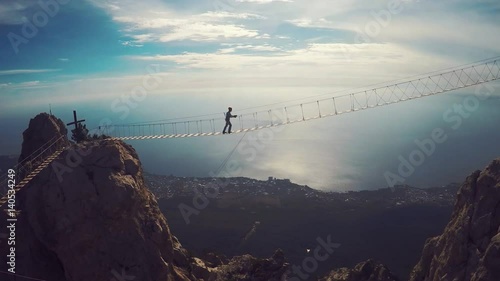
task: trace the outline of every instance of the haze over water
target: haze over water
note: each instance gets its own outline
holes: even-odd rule
[[[49,109],[66,123],[72,121],[72,110],[76,110],[90,128],[98,127],[103,119],[117,125],[217,113],[208,118],[222,118],[228,106],[232,106],[235,114],[250,114],[255,111],[315,100],[314,96],[330,93],[322,98],[353,92],[348,90],[440,70],[500,56],[499,1],[421,1],[227,0],[167,1],[163,0],[125,1],[90,0],[82,1],[52,1],[49,9],[42,0],[0,2],[0,140],[0,154],[19,154],[24,130],[30,118]],[[386,172],[396,175],[407,184],[423,187],[459,182],[474,170],[483,168],[492,159],[499,156],[500,84],[492,81],[491,98],[480,102],[473,112],[458,113],[454,104],[462,104],[476,92],[476,87],[403,103],[287,126],[272,134],[272,140],[251,146],[251,139],[259,137],[259,132],[227,136],[161,140],[129,141],[137,150],[146,171],[158,174],[205,177],[212,175],[240,141],[242,146],[232,155],[230,165],[236,172],[221,175],[266,179],[270,176],[290,179],[294,182],[325,190],[352,190],[387,187]],[[446,141],[434,146],[432,153],[422,154],[415,141],[426,141],[436,128],[442,128]],[[399,164],[418,154],[425,155],[415,167],[406,167],[407,173],[398,172]],[[142,95],[138,101],[130,98],[133,93]],[[144,93],[139,89],[148,84]]]
[[[437,186],[460,181],[474,170],[482,168],[500,153],[499,142],[500,98],[495,95],[484,101],[480,101],[478,109],[469,113],[468,118],[462,118],[460,114],[454,111],[454,105],[463,104],[467,97],[473,96],[469,90],[440,95],[342,115],[289,125],[270,131],[262,131],[224,136],[133,141],[128,141],[138,152],[145,170],[150,173],[180,176],[208,177],[216,173],[220,165],[241,140],[240,146],[234,153],[228,166],[218,176],[241,176],[265,180],[270,176],[290,179],[294,182],[323,190],[339,191],[382,188],[389,186],[384,175],[387,171],[397,174],[401,156],[407,160],[414,150],[422,151],[415,142],[431,138],[432,131],[437,128],[443,129],[447,138],[443,144],[436,144],[435,151],[424,159],[411,176],[405,178],[405,184],[421,187]],[[238,114],[238,107],[249,107],[269,101],[258,94],[263,89],[255,89],[255,95],[250,95],[234,100],[223,94],[218,98],[203,99],[201,95],[185,95],[181,99],[186,101],[170,102],[170,98],[159,95],[151,95],[133,109],[125,120],[120,119],[121,114],[112,111],[108,103],[82,103],[75,106],[52,106],[53,113],[67,122],[72,121],[71,109],[77,109],[80,118],[85,118],[89,128],[94,128],[103,118],[110,118],[114,124],[131,123],[167,119],[179,116],[190,116],[216,112],[220,108],[220,119],[226,106],[230,101],[234,108],[234,114]],[[22,128],[27,128],[28,120],[44,108],[34,108],[14,114],[16,118],[2,119],[1,126],[7,129],[0,145],[2,154],[19,154]],[[443,119],[443,113],[451,110],[452,121]],[[462,121],[457,129],[453,129],[459,117]],[[219,106],[218,100],[228,101]],[[238,123],[235,119],[233,127],[238,128]],[[251,113],[255,109],[240,113]]]

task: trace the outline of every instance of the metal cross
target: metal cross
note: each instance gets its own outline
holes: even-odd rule
[[[86,119],[80,120],[78,120],[77,117],[76,110],[74,110],[73,113],[74,118],[74,122],[71,122],[67,124],[67,126],[74,125],[76,130],[77,128],[78,130],[78,124],[86,121],[84,120]]]

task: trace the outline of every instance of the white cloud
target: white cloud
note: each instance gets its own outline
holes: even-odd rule
[[[233,53],[237,50],[234,48],[222,48],[224,49],[220,49],[219,48],[218,53],[225,54],[229,53]]]
[[[28,74],[42,73],[49,72],[53,72],[60,71],[60,69],[17,69],[13,70],[4,70],[0,71],[0,76],[5,75],[9,75]]]
[[[348,19],[343,15],[338,15],[330,19],[320,18],[304,17],[286,21],[298,27],[309,28],[319,28],[334,31],[345,31],[352,34],[344,39],[346,43],[391,43],[405,45],[411,48],[418,48],[427,50],[430,56],[436,50],[447,50],[446,56],[461,55],[457,60],[461,63],[471,61],[470,56],[474,54],[473,60],[486,56],[491,56],[500,53],[500,36],[489,36],[485,34],[500,34],[500,26],[474,13],[467,14],[455,13],[447,13],[441,10],[436,11],[416,12],[409,8],[397,14],[388,14],[386,10],[374,10],[364,13],[351,14]],[[385,13],[385,17],[377,18],[376,13],[381,14]],[[465,16],[468,20],[464,21]]]
[[[23,24],[23,17],[25,14],[25,10],[37,3],[34,1],[21,0],[19,1],[4,1],[0,2],[0,24],[17,25]]]
[[[488,36],[485,34],[500,34],[500,26],[496,24],[487,23],[480,20],[469,21],[465,21],[459,16],[450,15],[440,16],[434,14],[430,14],[425,18],[405,17],[407,18],[397,19],[381,32],[379,40],[405,42],[409,44],[431,42],[435,44],[439,43],[443,46],[449,46],[451,50],[455,47],[466,48],[472,50],[491,50],[495,52],[500,52],[500,36]]]
[[[28,81],[17,83],[8,83],[0,84],[0,88],[6,89],[9,90],[23,90],[36,89],[45,88],[51,86],[51,84],[46,84],[41,82],[41,81],[36,80],[34,81]]]
[[[169,81],[172,89],[224,87],[241,87],[254,86],[271,87],[287,85],[302,86],[339,86],[351,87],[363,83],[380,82],[472,61],[469,54],[473,52],[480,54],[485,50],[498,50],[500,45],[499,30],[498,24],[490,22],[479,14],[456,13],[455,4],[466,2],[458,0],[450,4],[438,4],[422,1],[391,17],[391,22],[376,36],[362,43],[355,41],[355,33],[374,20],[373,12],[378,12],[387,7],[388,1],[339,0],[335,1],[313,0],[278,1],[266,0],[232,0],[241,3],[230,10],[217,9],[213,0],[201,0],[197,6],[178,5],[159,0],[123,1],[90,0],[105,11],[121,26],[121,31],[133,40],[119,42],[126,46],[147,46],[151,42],[163,42],[166,50],[173,45],[178,52],[168,55],[162,52],[128,58],[139,64],[156,62],[175,67],[175,79]],[[4,70],[0,75],[24,74],[58,70]],[[182,47],[195,45],[199,51],[205,46],[210,46],[211,51],[183,52]],[[289,24],[305,28],[323,28],[320,34],[292,28]],[[82,92],[95,90],[86,88],[85,84],[77,84]],[[434,52],[430,49],[436,46],[446,51]],[[117,80],[104,79],[112,85],[118,84]],[[257,5],[282,1],[273,5]],[[456,54],[450,56],[451,50],[458,50]],[[128,76],[122,81],[132,81]],[[39,83],[38,87],[47,85]]]
[[[153,32],[143,33],[145,34],[130,35],[137,43],[156,42],[166,42],[190,40],[190,41],[205,42],[224,41],[228,39],[247,38],[260,38],[258,31],[246,29],[242,26],[227,24],[226,25],[191,22],[187,22],[184,24],[170,25],[167,31]]]
[[[280,48],[266,44],[262,45],[241,45],[234,47],[237,49],[249,50],[256,51],[277,51],[281,50]]]
[[[260,34],[258,30],[247,28],[241,21],[254,20],[261,20],[265,18],[256,14],[246,13],[232,13],[224,11],[210,11],[202,13],[189,15],[181,15],[169,10],[148,12],[142,12],[132,15],[116,15],[112,18],[118,22],[124,24],[126,27],[125,31],[139,43],[150,42],[193,41],[202,42],[226,41],[230,39],[249,38],[265,38],[266,34]]]
[[[123,46],[134,47],[141,47],[145,46],[143,44],[139,44],[133,41],[127,40],[129,41],[121,41],[121,43]]]
[[[265,4],[275,2],[288,2],[290,3],[295,1],[289,0],[236,0],[236,2],[245,2],[252,3]]]
[[[262,45],[264,39],[272,39],[276,48],[282,48],[291,41],[310,42],[311,38],[304,38],[304,31],[285,31],[279,28],[286,23],[305,28],[319,28],[333,31],[329,36],[310,35],[321,38],[321,42],[361,43],[356,34],[365,30],[368,24],[377,21],[376,16],[389,10],[388,5],[392,1],[380,1],[342,0],[334,1],[312,0],[279,1],[267,0],[218,0],[200,0],[200,6],[178,8],[175,4],[168,5],[159,0],[145,0],[148,5],[140,5],[132,1],[119,1],[92,0],[109,13],[115,21],[123,25],[122,30],[140,45],[155,42],[188,44],[194,42],[201,46],[205,43],[243,43],[247,45]],[[432,40],[434,44],[441,44],[455,50],[469,48],[477,48],[476,53],[480,53],[480,47],[495,52],[500,46],[498,36],[486,36],[482,34],[498,34],[500,31],[496,23],[492,23],[490,18],[484,19],[478,9],[463,13],[465,0],[459,0],[447,5],[428,1],[400,0],[402,11],[390,14],[390,21],[387,26],[383,25],[379,32],[363,43],[374,43],[406,44],[426,48],[425,44]],[[226,9],[222,6],[216,4],[220,2],[230,5],[233,9]],[[281,2],[287,5],[252,5]],[[220,49],[218,53],[234,51]],[[430,53],[435,52],[432,47],[427,49]],[[487,5],[497,5],[492,0]],[[470,20],[464,21],[464,16]]]
[[[170,33],[164,34],[159,37],[159,41],[163,42],[178,41],[188,40],[197,41],[222,41],[231,38],[241,38],[245,37],[250,38],[254,38],[259,36],[258,31],[246,29],[244,27],[235,25],[222,25],[203,23],[189,23],[189,24],[175,27]]]
[[[19,87],[31,87],[36,86],[40,84],[40,81],[27,81],[29,82],[24,82],[19,84]]]
[[[228,55],[213,53],[185,53],[177,55],[136,56],[128,57],[135,60],[158,61],[171,61],[183,65],[195,68],[205,68],[209,69],[224,68],[235,68],[247,66],[272,65],[278,62],[286,63],[289,67],[296,64],[319,65],[331,65],[336,63],[340,63],[344,64],[350,62],[347,55],[356,55],[356,62],[362,62],[367,58],[379,58],[380,62],[386,59],[397,59],[405,55],[408,55],[408,51],[398,46],[389,44],[349,44],[327,43],[310,44],[305,48],[287,51],[278,52],[272,55]],[[251,45],[235,45],[229,50],[245,49],[278,51],[278,48],[268,45],[257,46]]]
[[[323,18],[318,19],[302,18],[300,19],[288,20],[286,21],[298,27],[313,28],[322,28],[335,29],[336,27],[333,22],[327,20]]]
[[[264,19],[266,18],[260,15],[249,13],[232,13],[225,11],[208,11],[210,12],[203,13],[197,16],[197,18],[201,20],[208,19],[208,20],[213,19],[219,19],[217,20],[224,19]]]
[[[227,48],[222,49],[215,53],[198,53],[190,52],[174,55],[130,56],[129,59],[151,63],[174,63],[181,69],[194,70],[213,79],[218,75],[222,77],[238,77],[246,81],[254,81],[247,85],[262,83],[257,81],[262,81],[268,85],[284,84],[292,82],[296,85],[310,86],[319,85],[330,85],[334,83],[340,83],[346,86],[352,86],[359,82],[360,77],[369,82],[380,82],[397,78],[424,73],[430,69],[434,69],[452,66],[452,62],[436,57],[430,58],[427,54],[394,44],[354,44],[332,43],[312,43],[304,48],[289,50],[275,50],[273,46],[234,45],[226,44]],[[262,53],[244,54],[236,53],[238,48],[245,49],[268,48],[274,51],[270,53]]]

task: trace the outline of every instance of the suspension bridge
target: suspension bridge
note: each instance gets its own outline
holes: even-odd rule
[[[18,164],[11,168],[10,170],[14,171],[15,178],[8,172],[0,177],[0,184],[2,189],[13,187],[13,189],[16,193],[25,186],[54,160],[61,154],[68,145],[65,141],[65,136],[61,135],[59,136],[55,136],[30,154],[30,155],[19,161]],[[10,193],[2,191],[2,197],[0,200],[0,207],[4,205],[8,201]],[[17,180],[17,178],[21,178],[21,180]]]
[[[333,96],[304,103],[299,103],[277,108],[243,114],[238,114],[237,118],[233,123],[234,128],[232,133],[236,134],[268,128],[335,116],[425,97],[473,86],[499,79],[500,73],[500,59],[499,58],[465,66],[428,74],[409,80],[338,96]],[[121,140],[136,140],[182,138],[212,136],[220,136],[225,123],[222,113],[218,118],[191,120],[172,122],[153,122],[137,124],[114,125],[100,127],[100,132]]]
[[[400,82],[388,84],[382,86],[338,96],[332,96],[308,102],[289,105],[281,108],[270,109],[238,115],[233,132],[235,134],[248,132],[278,126],[282,126],[345,114],[444,93],[493,81],[500,79],[500,56],[471,64],[430,73]],[[218,118],[204,119],[197,119],[174,122],[151,122],[136,124],[128,124],[99,127],[99,132],[119,140],[138,140],[184,138],[222,135],[221,131],[225,123],[223,116]],[[21,180],[14,182],[9,177],[9,173],[0,176],[0,189],[4,189],[11,184],[16,192],[25,186],[65,150],[72,144],[67,143],[66,136],[55,136],[22,160],[12,169]],[[7,190],[2,190],[1,207],[8,201]],[[84,120],[78,121],[75,113],[73,125]]]

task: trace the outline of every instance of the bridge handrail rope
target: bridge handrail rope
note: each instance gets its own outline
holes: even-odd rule
[[[45,148],[43,147],[49,146],[57,140],[60,136],[55,135],[48,141],[43,144],[37,149],[27,156],[16,165],[19,165],[26,162],[31,160],[33,157],[34,159],[33,155],[37,154]]]
[[[46,160],[46,158],[53,154],[57,150],[62,148],[62,144],[61,140],[65,137],[64,135],[58,136],[57,135],[42,145],[28,156],[26,157],[13,167],[11,169],[16,170],[16,176],[21,178],[16,179],[16,184],[24,180],[26,177],[28,175],[38,168],[40,164]],[[0,182],[2,185],[2,189],[6,188],[7,185],[5,184],[9,178],[8,172],[0,176]]]
[[[58,137],[57,135],[53,137],[48,141],[43,144],[29,155],[24,158],[11,168],[12,169],[16,171],[16,175],[17,173],[21,169],[24,164],[29,161],[33,161],[31,160],[37,157],[32,155],[38,155],[46,146],[51,144],[55,142]],[[6,173],[1,176],[0,177],[0,182],[3,182],[4,178],[7,178],[8,174],[9,173]]]
[[[238,129],[233,133],[238,133],[270,127],[337,115],[419,98],[468,87],[500,79],[500,57],[493,59],[485,60],[480,63],[471,64],[461,68],[450,68],[440,72],[432,72],[432,75],[426,74],[420,75],[413,79],[406,81],[400,81],[394,84],[386,85],[337,96],[330,97],[304,103],[288,105],[274,109],[269,109],[243,114],[238,114]],[[105,130],[113,128],[116,132],[115,138],[125,140],[167,138],[179,138],[201,136],[212,136],[221,134],[216,131],[216,120],[221,123],[221,120],[212,118],[210,119],[188,120],[183,121],[148,124],[118,125],[106,127]],[[168,135],[165,131],[157,133],[156,126],[172,126],[173,130]],[[285,119],[277,122],[273,117],[273,113],[283,113]],[[191,122],[196,122],[198,131],[194,132],[190,129]],[[211,130],[203,132],[203,123],[208,123]],[[263,116],[270,115],[266,120],[259,119],[259,114]],[[145,126],[149,126],[149,133],[145,134]],[[294,108],[297,119],[292,119]],[[177,126],[184,127],[184,131],[178,130]],[[138,128],[139,134],[135,134]],[[251,122],[255,123],[248,126]]]
[[[480,65],[500,58],[500,56],[496,56],[469,63],[459,65],[437,70],[431,71],[425,74],[420,74],[404,77],[399,78],[394,80],[381,82],[354,88],[346,89],[339,90],[321,94],[299,98],[291,100],[282,101],[269,104],[262,105],[243,108],[239,109],[238,112],[245,112],[249,110],[258,108],[267,107],[280,104],[283,104],[295,101],[300,101],[309,99],[317,97],[327,96],[348,91],[353,91],[357,89],[368,89],[377,88],[374,86],[385,85],[391,83],[396,84],[396,82],[406,81],[411,80],[417,80],[420,78],[426,78],[434,73],[442,73],[447,70],[453,71],[459,69],[464,69],[470,66],[475,65]],[[121,124],[116,125],[123,125],[127,126],[136,125],[150,124],[155,123],[164,124],[168,121],[179,120],[189,120],[189,119],[219,115],[221,113],[209,113],[200,115],[178,117],[158,120],[142,121],[133,123]]]
[[[15,165],[12,169],[16,170],[16,174],[19,175],[17,172],[24,170],[29,172],[30,171],[26,169],[27,164],[31,165],[39,161],[38,159],[39,159],[43,160],[48,153],[46,153],[47,151],[52,152],[52,148],[56,145],[60,143],[60,141],[65,137],[63,136],[56,136],[52,138],[52,139],[45,143],[32,153],[29,156],[25,157],[22,161]],[[7,174],[7,173],[1,176],[2,180]]]
[[[31,158],[25,158],[28,159],[27,162],[31,162],[39,158],[43,159],[44,157],[41,156],[48,154],[45,152],[50,151],[48,152],[53,152],[52,150],[53,148],[57,148],[60,147],[56,145],[60,144],[60,141],[66,136],[62,135],[61,135],[55,140],[49,144],[45,143],[47,144],[43,145],[40,149],[37,150],[41,151],[36,155]]]

